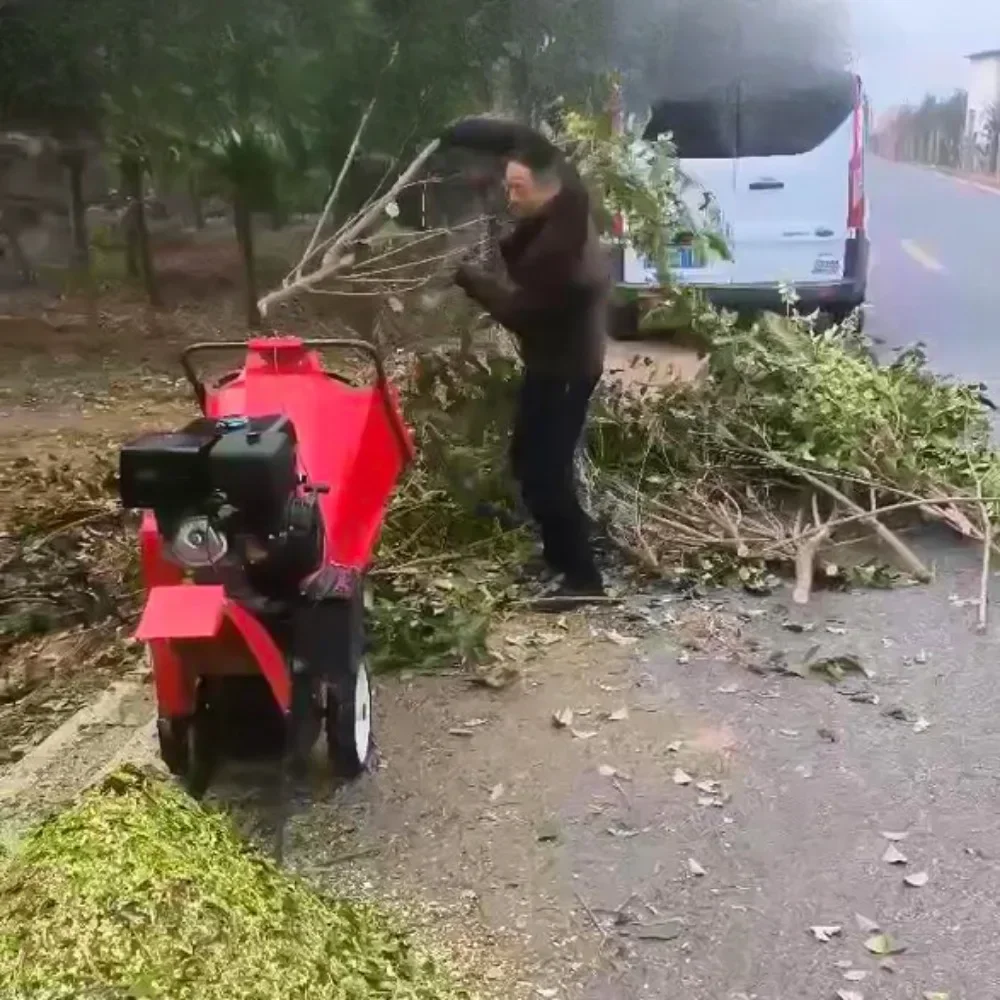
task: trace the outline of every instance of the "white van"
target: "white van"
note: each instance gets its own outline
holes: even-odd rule
[[[867,208],[864,181],[866,106],[860,78],[849,72],[792,89],[738,84],[721,91],[655,103],[643,138],[648,140],[671,133],[687,185],[681,197],[698,224],[713,224],[727,242],[732,259],[700,255],[682,241],[673,252],[673,276],[678,283],[699,288],[713,304],[738,311],[783,310],[782,287],[792,285],[799,298],[796,309],[805,314],[821,309],[839,321],[861,306],[865,299],[868,269]],[[634,333],[641,307],[635,301],[657,285],[657,273],[628,246],[626,239],[615,254],[618,286],[624,293],[614,324],[619,337]]]

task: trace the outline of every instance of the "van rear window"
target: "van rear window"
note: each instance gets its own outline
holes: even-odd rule
[[[654,106],[643,137],[649,141],[671,132],[680,157],[695,159],[723,159],[733,157],[761,157],[799,155],[816,148],[838,129],[852,113],[854,101],[853,82],[845,81],[841,84],[782,92],[778,90],[755,90],[750,87],[733,87],[726,97],[659,101]]]
[[[762,157],[798,155],[812,150],[829,138],[852,114],[854,103],[853,87],[826,88],[768,95],[743,94],[738,105],[738,155],[745,157]]]
[[[665,101],[657,102],[652,109],[652,114],[642,137],[650,142],[671,133],[680,158],[699,159],[728,159],[736,155],[736,143],[735,116],[733,103],[724,98],[716,99]]]

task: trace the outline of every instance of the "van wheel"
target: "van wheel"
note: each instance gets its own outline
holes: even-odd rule
[[[640,313],[638,301],[613,303],[610,309],[609,336],[616,341],[626,341],[638,339],[639,335]]]
[[[858,331],[863,332],[865,325],[865,311],[862,305],[857,305],[853,306],[840,306],[832,307],[826,311],[828,317],[833,324],[840,325],[856,314],[856,322]]]

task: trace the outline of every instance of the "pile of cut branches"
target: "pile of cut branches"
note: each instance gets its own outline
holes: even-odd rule
[[[699,323],[711,346],[705,379],[638,396],[621,390],[608,395],[595,425],[589,468],[594,503],[625,545],[652,569],[695,554],[709,572],[736,569],[744,581],[765,566],[793,566],[797,576],[796,600],[807,601],[817,565],[826,577],[842,575],[836,549],[871,533],[902,572],[925,582],[931,573],[894,528],[924,517],[945,523],[965,537],[988,542],[1000,499],[1000,457],[991,445],[989,421],[979,387],[954,384],[931,373],[919,348],[902,352],[892,364],[878,365],[866,341],[850,323],[818,334],[809,318],[766,315],[750,329],[739,329],[732,320],[706,310]],[[854,568],[862,582],[886,579],[869,565]]]
[[[168,997],[172,1000],[233,1000],[297,996],[335,1000],[461,1000],[469,995],[384,914],[368,906],[324,897],[249,848],[223,815],[208,812],[170,784],[128,767],[85,794],[75,806],[35,829],[8,860],[0,860],[0,981],[9,1000],[75,1000],[86,997]]]

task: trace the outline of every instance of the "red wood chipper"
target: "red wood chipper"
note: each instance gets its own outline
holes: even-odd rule
[[[413,454],[412,439],[377,351],[365,341],[282,338],[196,344],[184,351],[182,365],[204,415],[178,431],[146,434],[124,445],[120,453],[120,496],[124,508],[143,511],[139,541],[146,601],[136,634],[149,650],[158,708],[158,735],[162,760],[196,795],[204,792],[223,747],[222,734],[248,703],[247,691],[264,692],[264,704],[288,762],[302,767],[324,728],[331,765],[340,776],[353,777],[365,770],[372,752],[371,689],[365,655],[364,580],[394,486]],[[321,350],[361,352],[374,366],[374,380],[360,385],[323,367]],[[246,354],[241,368],[204,382],[195,365],[196,358],[236,349]],[[265,742],[266,722],[251,721],[251,741]]]

